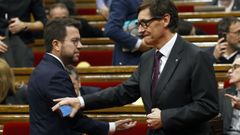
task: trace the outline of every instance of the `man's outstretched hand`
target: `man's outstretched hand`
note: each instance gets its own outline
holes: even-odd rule
[[[113,131],[108,134],[111,135],[115,132],[116,132],[129,129],[135,126],[137,122],[132,120],[133,119],[125,119],[121,120],[115,121],[115,124],[116,128],[114,132]]]
[[[119,120],[115,122],[116,127],[116,131],[120,131],[124,130],[129,129],[135,126],[137,122],[132,120],[133,119],[126,119],[122,120]]]
[[[55,111],[59,109],[61,107],[59,106],[66,105],[70,105],[72,108],[72,110],[69,116],[72,117],[74,117],[77,112],[80,108],[80,102],[78,98],[74,97],[70,98],[71,97],[67,97],[65,98],[61,98],[52,100],[55,102],[59,102],[57,104],[52,107],[52,111]]]

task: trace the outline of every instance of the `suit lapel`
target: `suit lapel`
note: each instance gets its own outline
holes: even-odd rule
[[[181,60],[182,56],[183,46],[183,41],[181,37],[179,36],[178,36],[176,41],[173,47],[168,59],[162,72],[158,80],[156,88],[156,94],[153,94],[156,96],[153,96],[153,104],[154,104],[156,100],[157,102],[157,98],[159,98],[164,89],[168,82],[170,80],[176,69]]]

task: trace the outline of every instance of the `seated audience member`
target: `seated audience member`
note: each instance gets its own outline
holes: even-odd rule
[[[229,76],[230,80],[229,80],[231,84],[235,84],[232,87],[225,89],[219,93],[219,104],[220,112],[223,118],[223,121],[224,135],[239,135],[240,133],[240,91],[240,57],[233,62],[232,67],[233,68],[229,69]]]
[[[112,0],[96,0],[96,5],[98,13],[99,13],[103,16],[104,16],[107,21],[109,15],[109,11],[111,3]]]
[[[56,3],[61,3],[65,5],[69,12],[69,14],[70,16],[77,15],[76,11],[76,7],[74,1],[75,0],[56,0]]]
[[[74,88],[77,95],[80,96],[86,95],[89,94],[93,94],[93,93],[101,91],[102,90],[98,87],[86,86],[81,86],[81,83],[79,75],[77,73],[76,68],[75,70],[74,66],[70,65],[69,64],[66,68],[68,72],[73,83]],[[138,105],[143,105],[142,99],[140,97],[138,100],[133,103],[133,104]],[[80,92],[79,90],[80,88]]]
[[[83,95],[90,94],[100,91],[101,89],[97,87],[85,86],[81,86],[81,83],[80,78],[74,66],[70,65],[69,64],[66,68],[71,79],[76,93],[78,96]]]
[[[239,11],[240,9],[240,1],[238,0],[213,0],[212,4],[215,5],[219,6],[220,7],[224,7],[226,12],[237,11]]]
[[[239,54],[240,38],[240,20],[235,17],[225,17],[219,22],[218,27],[218,31],[219,35],[222,35],[217,42],[217,45],[213,47],[209,48],[208,48],[207,52],[211,55],[213,56],[213,61],[214,63],[229,64],[233,63],[234,60],[240,56]]]
[[[6,60],[8,64],[12,67],[33,67],[34,58],[32,50],[32,46],[34,42],[34,32],[41,30],[44,26],[47,20],[42,3],[42,0],[26,0],[22,1],[16,0],[1,0],[0,5],[1,12],[0,13],[0,45],[4,45],[1,43],[3,42],[9,47],[3,46],[0,47],[0,57]]]
[[[187,21],[181,20],[179,20],[178,25],[178,34],[183,35],[196,35],[196,30],[192,23]]]
[[[179,34],[183,36],[186,35],[205,35],[206,33],[200,29],[194,26],[191,22],[183,20],[180,19],[178,23],[178,32],[177,30],[178,34]]]
[[[13,72],[10,67],[6,61],[0,58],[0,96],[0,104],[28,104],[27,95],[27,89],[26,85],[20,84],[17,85],[15,82],[14,76]]]
[[[78,20],[80,23],[81,24],[79,28],[81,36],[82,37],[104,37],[104,35],[103,31],[97,28],[90,25],[87,21],[88,20],[82,19],[78,19]],[[65,5],[61,3],[57,3],[57,4],[52,5],[49,10],[49,12],[48,19],[52,19],[64,17],[69,17],[69,13],[68,9]]]

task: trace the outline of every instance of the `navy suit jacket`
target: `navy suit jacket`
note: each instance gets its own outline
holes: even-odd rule
[[[208,135],[210,131],[210,127],[208,121],[216,115],[218,114],[218,106],[217,85],[213,68],[213,65],[208,54],[196,46],[183,40],[180,36],[178,36],[163,70],[158,80],[156,87],[156,91],[153,97],[151,97],[151,89],[152,73],[155,49],[150,50],[143,54],[141,57],[138,69],[133,74],[130,78],[121,85],[93,94],[84,96],[83,97],[86,109],[100,108],[125,105],[136,100],[141,96],[145,107],[146,114],[150,113],[152,108],[159,108],[161,111],[161,117],[163,124],[163,128],[156,130],[149,130],[147,134],[156,135]]]
[[[81,95],[93,94],[93,93],[101,91],[101,88],[97,87],[89,86],[81,86],[80,91]]]
[[[130,20],[137,19],[137,10],[142,0],[113,0],[110,7],[110,13],[108,21],[105,28],[105,32],[106,36],[110,37],[114,42],[115,40],[115,46],[113,56],[113,65],[137,65],[139,61],[140,57],[142,53],[138,51],[134,52],[130,52],[135,46],[138,40],[138,37],[135,37],[131,35],[123,30],[123,26],[125,21]]]
[[[69,135],[80,134],[76,132],[86,133],[92,135],[107,135],[109,128],[109,124],[105,122],[98,122],[91,119],[85,116],[79,111],[74,118],[66,117],[63,118],[58,112],[54,112],[50,109],[54,104],[53,99],[57,98],[68,97],[75,97],[77,96],[74,90],[73,85],[70,78],[68,74],[64,69],[64,68],[58,60],[52,56],[48,54],[46,54],[38,66],[34,70],[30,78],[29,83],[28,90],[29,94],[28,95],[29,99],[30,111],[30,135]]]

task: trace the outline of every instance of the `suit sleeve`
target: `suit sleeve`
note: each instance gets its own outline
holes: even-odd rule
[[[68,74],[62,71],[58,72],[51,78],[46,91],[47,100],[48,99],[51,106],[52,106],[56,103],[53,102],[53,99],[57,98],[68,97],[76,97],[76,93],[75,92],[71,81]],[[83,115],[82,112],[79,111],[75,117],[74,118],[66,117],[63,118],[59,115],[60,118],[66,122],[69,127],[70,128],[80,132],[89,134],[93,135],[97,135],[100,134],[104,135],[108,134],[109,126],[109,124],[105,122],[99,122],[91,119]]]
[[[122,106],[133,102],[137,100],[140,96],[139,86],[138,79],[139,75],[137,74],[139,73],[137,69],[129,79],[122,84],[118,86],[114,87],[111,87],[96,93],[87,95],[83,97],[85,104],[85,109],[92,109],[107,108],[117,106]]]
[[[203,123],[214,117],[214,116],[218,114],[218,100],[217,85],[213,68],[212,63],[210,60],[209,55],[202,51],[199,51],[192,59],[192,68],[190,80],[190,85],[189,89],[193,101],[192,102],[181,107],[162,110],[161,116],[163,124],[164,129],[174,129],[181,130],[181,128],[185,128],[193,126],[194,124],[198,124]]]

